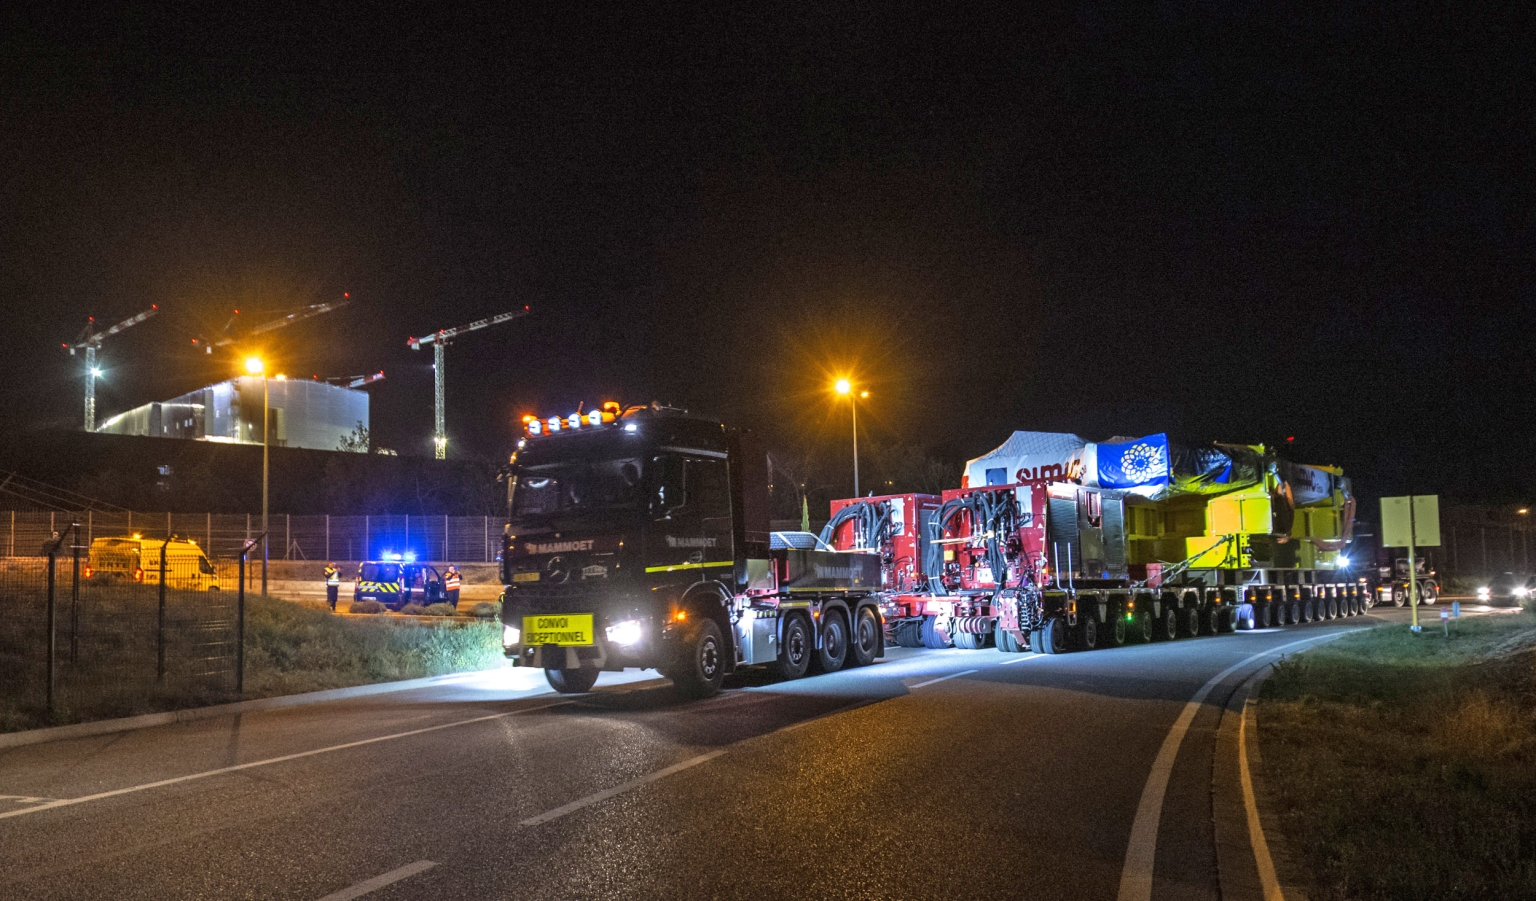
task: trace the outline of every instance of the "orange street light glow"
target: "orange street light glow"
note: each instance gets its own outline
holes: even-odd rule
[[[841,395],[847,395],[851,393],[852,389],[850,380],[846,378],[839,378],[834,385],[834,390]]]
[[[261,374],[264,370],[264,363],[259,357],[250,357],[245,360],[245,367],[248,373],[253,374]]]

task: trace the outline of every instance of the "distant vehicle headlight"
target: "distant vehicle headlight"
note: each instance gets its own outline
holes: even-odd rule
[[[1477,597],[1481,599],[1487,599],[1490,595],[1490,590],[1487,586],[1477,588]]]
[[[505,648],[509,648],[518,644],[520,639],[520,631],[517,627],[509,625],[504,625],[503,632],[503,644]]]
[[[606,634],[609,641],[618,645],[631,645],[639,641],[642,637],[642,624],[634,619],[613,624],[607,627]]]

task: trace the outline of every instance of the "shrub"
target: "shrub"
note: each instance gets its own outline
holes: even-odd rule
[[[499,604],[488,602],[480,602],[476,604],[471,612],[472,616],[480,618],[499,618],[500,613]]]
[[[456,615],[456,608],[453,604],[445,603],[435,603],[424,608],[423,612],[428,615],[439,616],[452,616]]]
[[[349,612],[356,614],[377,614],[385,612],[387,608],[383,603],[373,600],[354,602],[350,605]]]
[[[427,612],[427,608],[415,603],[410,603],[399,608],[398,612],[402,615],[418,616],[423,615]]]

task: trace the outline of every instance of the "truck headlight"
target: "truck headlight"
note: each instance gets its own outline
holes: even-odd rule
[[[1481,599],[1487,599],[1490,595],[1490,589],[1486,586],[1477,588],[1477,597]]]
[[[1529,592],[1527,588],[1523,586],[1518,586],[1513,589],[1513,594],[1515,597],[1522,598],[1526,597]]]
[[[503,632],[503,642],[504,648],[510,648],[518,644],[520,640],[520,631],[517,627],[509,625],[504,625]]]
[[[637,643],[642,637],[642,626],[639,621],[629,620],[609,625],[606,630],[607,640],[615,645],[631,645]]]

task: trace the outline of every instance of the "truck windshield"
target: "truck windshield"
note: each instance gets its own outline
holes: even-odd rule
[[[531,466],[519,471],[512,487],[510,512],[512,519],[561,517],[637,507],[642,499],[642,462],[635,457],[599,461],[577,461]]]

